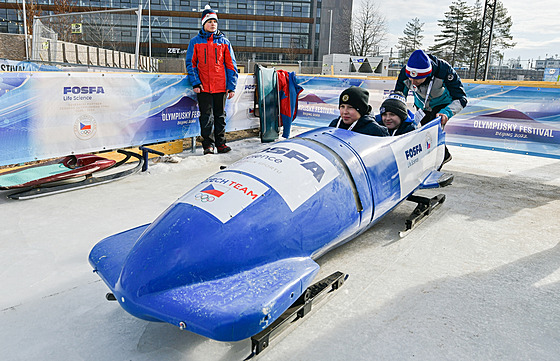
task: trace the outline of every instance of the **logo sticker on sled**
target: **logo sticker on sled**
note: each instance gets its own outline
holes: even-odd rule
[[[225,171],[218,173],[204,181],[182,197],[177,201],[190,204],[206,211],[225,223],[236,215],[269,190],[269,188],[260,182],[244,175]]]
[[[252,174],[273,187],[285,201],[292,211],[296,209],[339,175],[338,170],[329,160],[319,153],[301,144],[285,142],[265,149],[262,151],[246,157],[230,166],[228,170],[239,170]]]
[[[421,179],[428,175],[421,170],[429,168],[425,165],[435,163],[435,159],[438,155],[433,150],[437,148],[438,131],[438,127],[433,127],[425,132],[416,134],[414,137],[408,137],[406,142],[396,142],[391,145],[398,166],[401,182],[401,194],[407,194],[411,192]]]

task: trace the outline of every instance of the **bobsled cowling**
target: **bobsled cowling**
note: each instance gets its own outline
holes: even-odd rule
[[[372,137],[336,128],[319,128],[285,141],[275,143],[263,150],[246,157],[208,178],[181,197],[152,223],[107,238],[98,243],[90,253],[89,261],[126,311],[142,319],[167,322],[213,339],[224,341],[235,341],[250,337],[264,329],[283,313],[309,286],[319,269],[315,259],[366,230],[418,188],[432,185],[423,182],[434,179],[435,170],[443,159],[444,134],[437,120],[415,131],[398,137]]]

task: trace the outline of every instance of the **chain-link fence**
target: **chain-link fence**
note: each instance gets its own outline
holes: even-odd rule
[[[141,28],[141,18],[138,14],[137,9],[122,9],[118,10],[94,11],[89,12],[51,15],[36,17],[33,24],[33,30],[31,60],[38,62],[59,65],[71,65],[75,67],[98,67],[157,72],[159,63],[157,59],[147,56],[140,55],[140,35],[137,30]]]
[[[257,59],[239,63],[242,72],[252,73],[256,63],[266,67],[272,67],[289,71],[294,71],[299,74],[334,75],[329,72],[325,73],[323,63],[318,61],[308,61],[276,63],[267,61],[260,61]],[[491,67],[488,73],[487,80],[502,80],[525,81],[542,81],[544,78],[544,71],[531,69],[515,69],[504,67]],[[337,76],[379,76],[379,74],[354,72],[350,71],[333,74]],[[455,69],[462,79],[474,79],[474,72],[467,69]],[[396,78],[401,70],[401,67],[390,65],[387,70],[387,77]]]

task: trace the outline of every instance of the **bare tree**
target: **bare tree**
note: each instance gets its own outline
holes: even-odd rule
[[[285,51],[286,58],[290,61],[295,62],[298,58],[299,53],[297,49],[301,49],[304,48],[303,44],[302,44],[304,39],[301,38],[303,37],[293,37],[293,35],[290,39],[290,46]]]
[[[72,42],[77,40],[76,35],[72,34],[71,28],[72,24],[77,22],[77,16],[64,16],[52,18],[48,26],[58,34],[58,39],[63,41]],[[53,0],[53,5],[55,9],[53,10],[53,14],[67,14],[71,13],[73,9],[77,4],[75,0]]]
[[[126,15],[107,13],[96,13],[92,14],[86,14],[82,15],[83,30],[84,34],[82,39],[85,44],[108,49],[121,50],[119,44],[121,41],[120,36],[120,31],[117,31],[118,24],[122,22],[121,17],[131,15]]]
[[[42,12],[42,11],[36,0],[27,0],[26,5],[26,12],[27,32],[29,35],[33,34],[33,21],[34,17],[39,16],[41,16]],[[18,1],[18,6],[21,12],[22,11],[23,12],[21,5],[20,5]]]
[[[362,1],[356,12],[352,22],[352,30],[350,42],[350,47],[351,55],[361,56],[374,55],[378,55],[382,45],[385,41],[387,36],[387,26],[385,16],[381,13],[377,4],[372,0],[362,0]]]

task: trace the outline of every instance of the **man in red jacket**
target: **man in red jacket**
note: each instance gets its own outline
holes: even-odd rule
[[[202,14],[202,28],[197,35],[190,41],[186,56],[186,65],[189,81],[197,95],[200,113],[199,120],[204,154],[213,154],[216,147],[218,153],[227,153],[232,149],[226,145],[225,131],[226,123],[225,102],[234,96],[237,82],[238,74],[234,52],[228,39],[217,29],[218,23],[218,16],[207,4]]]

